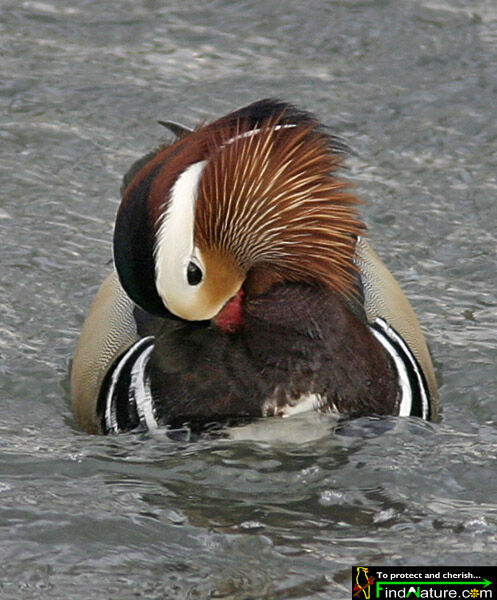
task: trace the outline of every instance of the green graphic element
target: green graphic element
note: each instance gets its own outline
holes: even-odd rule
[[[486,589],[492,582],[484,578],[483,580],[479,581],[412,581],[408,580],[404,581],[376,581],[376,597],[379,598],[379,593],[383,586],[388,585],[401,585],[405,586],[424,585],[483,585]],[[410,596],[411,591],[409,591]]]

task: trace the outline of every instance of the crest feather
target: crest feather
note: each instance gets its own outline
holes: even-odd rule
[[[258,122],[238,120],[234,126],[230,120],[222,122],[212,130],[207,165],[201,179],[196,211],[196,242],[200,248],[217,249],[235,257],[244,270],[260,267],[274,271],[280,279],[322,284],[348,296],[353,295],[355,278],[353,261],[356,239],[364,227],[356,211],[357,198],[349,192],[350,184],[338,179],[335,174],[344,159],[338,151],[333,151],[333,141],[306,112],[299,122],[282,119],[281,114]]]

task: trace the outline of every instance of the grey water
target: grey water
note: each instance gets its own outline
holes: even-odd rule
[[[175,599],[344,599],[350,597],[350,565],[468,565],[497,563],[497,233],[497,4],[492,0],[323,0],[262,2],[257,0],[80,0],[0,0],[0,38],[0,249],[0,599]],[[362,419],[340,423],[314,415],[258,424],[255,432],[224,440],[171,440],[162,435],[97,437],[80,432],[71,417],[67,378],[70,358],[90,302],[110,266],[113,219],[118,205],[120,180],[130,163],[164,139],[157,119],[171,119],[191,127],[258,98],[277,96],[312,111],[356,150],[343,176],[355,182],[372,243],[398,278],[420,317],[434,356],[441,392],[441,417],[435,424],[412,419]]]

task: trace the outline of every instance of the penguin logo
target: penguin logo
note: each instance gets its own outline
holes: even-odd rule
[[[368,567],[357,567],[356,580],[356,584],[353,589],[353,597],[359,597],[369,600],[371,593],[371,586],[376,578],[368,576]],[[360,595],[362,591],[363,596]]]

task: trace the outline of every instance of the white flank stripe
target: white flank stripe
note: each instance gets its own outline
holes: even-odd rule
[[[408,375],[406,367],[402,358],[385,335],[371,327],[371,331],[376,338],[382,345],[392,358],[395,364],[397,370],[400,388],[401,388],[401,400],[399,410],[399,416],[410,416],[412,407],[412,394]],[[374,322],[380,321],[379,319]]]
[[[375,322],[377,324],[382,328],[386,335],[396,342],[402,349],[406,356],[409,360],[418,382],[422,403],[422,415],[423,419],[427,419],[429,415],[429,403],[423,377],[420,371],[419,366],[410,349],[403,338],[391,327],[383,319],[377,318]]]
[[[150,345],[139,357],[133,366],[131,373],[131,381],[130,386],[134,393],[134,398],[136,405],[137,411],[140,421],[144,421],[149,431],[158,428],[158,424],[155,418],[153,410],[153,401],[150,389],[149,381],[145,374],[145,369],[154,345]]]
[[[131,346],[122,357],[119,362],[113,373],[108,391],[106,397],[105,420],[106,427],[109,432],[118,433],[119,431],[116,414],[116,408],[112,399],[116,385],[119,379],[121,373],[130,355],[134,353],[140,346],[144,345],[144,343],[153,338],[149,336],[140,340]]]

